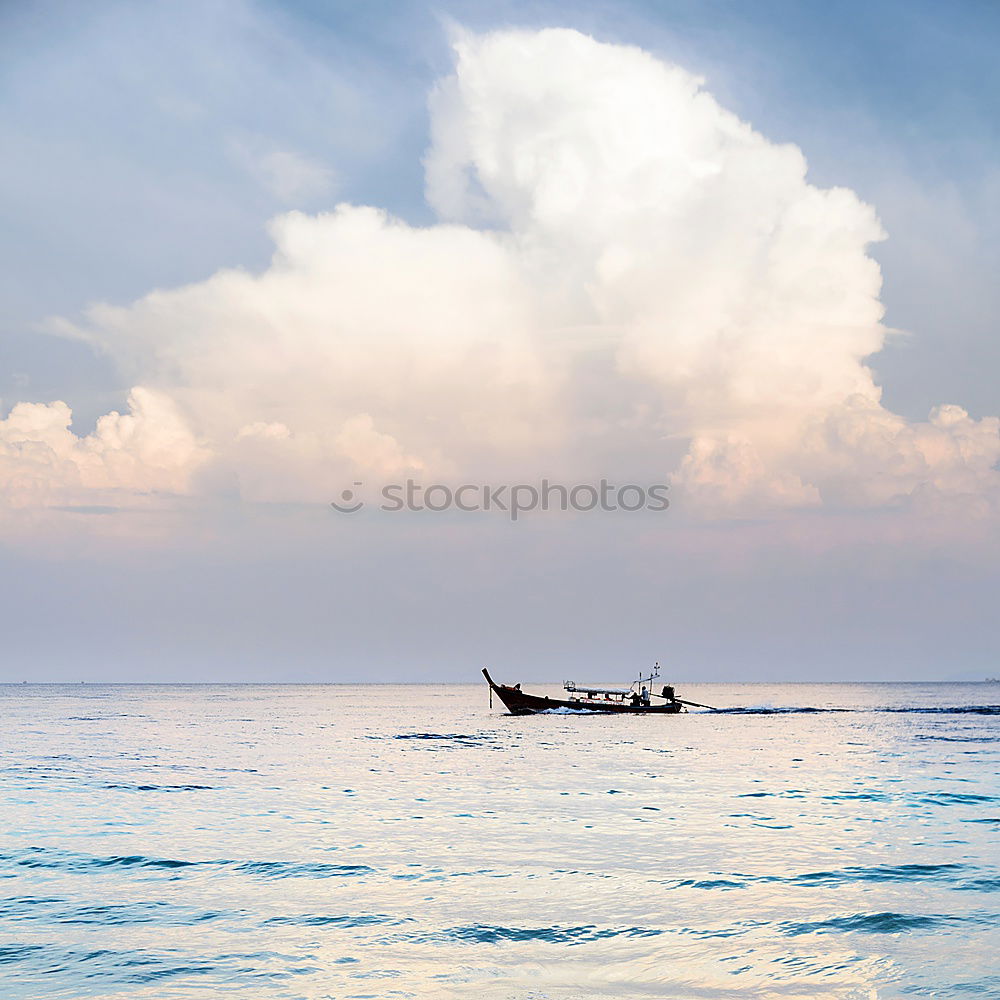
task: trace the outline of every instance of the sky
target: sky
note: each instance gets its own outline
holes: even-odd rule
[[[346,3],[172,2],[0,6],[0,564],[4,681],[471,681],[486,663],[500,679],[625,678],[657,659],[674,680],[956,680],[998,675],[1000,453],[996,269],[1000,250],[998,9],[992,4],[758,2],[350,4]],[[635,487],[663,485],[670,507],[638,510],[383,510],[382,488],[409,481],[482,497],[485,486]]]

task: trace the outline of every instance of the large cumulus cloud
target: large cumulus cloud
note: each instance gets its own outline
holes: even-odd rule
[[[63,328],[111,355],[135,389],[133,417],[110,417],[85,439],[72,436],[64,404],[16,411],[0,426],[0,466],[9,496],[85,493],[96,484],[193,492],[234,487],[247,499],[324,499],[347,478],[401,475],[503,477],[565,468],[590,451],[636,452],[648,477],[671,476],[681,491],[716,510],[787,506],[967,503],[971,509],[990,509],[997,491],[1000,421],[972,419],[955,404],[936,408],[925,423],[910,423],[885,409],[866,360],[884,344],[879,268],[867,249],[884,235],[874,211],[848,190],[815,188],[797,147],[773,144],[719,105],[694,76],[634,48],[603,44],[569,30],[457,37],[455,71],[432,94],[432,142],[426,158],[427,196],[441,223],[417,229],[374,208],[343,205],[318,217],[291,212],[272,223],[276,255],[262,274],[225,270],[196,285],[151,294],[127,308],[95,307],[82,323]]]

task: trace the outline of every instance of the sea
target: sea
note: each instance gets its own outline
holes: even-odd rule
[[[839,998],[1000,998],[1000,684],[678,684],[679,695],[723,709],[672,716],[507,715],[480,685],[10,685],[0,686],[0,992],[3,999],[197,1000],[230,996],[255,1000],[638,998]],[[560,687],[502,679],[556,696]]]

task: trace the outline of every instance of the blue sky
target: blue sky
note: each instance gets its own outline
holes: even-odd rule
[[[436,218],[425,199],[422,158],[429,144],[428,92],[453,67],[450,32],[564,26],[608,42],[634,45],[703,77],[715,98],[774,143],[795,143],[807,157],[812,185],[851,188],[875,208],[889,236],[870,251],[882,266],[887,325],[898,331],[872,360],[887,409],[918,422],[939,402],[961,404],[974,419],[1000,413],[997,265],[1000,258],[1000,6],[990,2],[811,2],[501,3],[183,2],[44,3],[0,7],[0,391],[0,418],[17,402],[68,402],[77,434],[89,433],[100,415],[123,407],[134,381],[113,353],[52,332],[52,316],[77,321],[91,302],[125,305],[152,291],[202,281],[224,267],[261,271],[275,252],[267,221],[289,210],[327,212],[340,202],[378,206],[419,227]],[[616,620],[631,630],[630,657],[651,646],[666,602],[679,651],[707,677],[728,677],[738,650],[747,650],[756,676],[792,677],[803,650],[814,650],[816,676],[830,676],[846,661],[848,675],[906,676],[895,650],[923,677],[989,671],[999,650],[988,604],[998,582],[989,562],[944,542],[919,555],[866,547],[867,527],[840,554],[834,541],[805,556],[778,527],[773,552],[729,524],[707,549],[747,546],[752,564],[726,574],[708,559],[629,599],[629,586],[649,586],[641,531],[618,540],[634,561],[618,564],[615,535],[585,527],[547,543],[566,570],[549,575],[525,531],[496,579],[483,567],[503,558],[505,529],[484,533],[476,560],[467,553],[440,567],[439,604],[391,586],[383,600],[380,579],[408,580],[428,551],[383,535],[362,544],[306,514],[235,517],[213,508],[201,511],[171,553],[140,554],[70,540],[55,551],[0,542],[16,680],[37,651],[47,676],[64,676],[67,649],[83,650],[92,675],[133,676],[124,664],[156,646],[156,676],[188,676],[181,660],[224,676],[275,677],[268,660],[290,643],[309,678],[322,678],[331,631],[316,619],[329,604],[349,656],[393,664],[416,647],[416,667],[428,676],[457,677],[481,645],[513,659],[533,648],[555,657],[581,608],[592,608],[579,643],[610,656]],[[410,642],[395,641],[376,624],[384,614],[404,623]],[[68,622],[65,638],[43,634],[54,607]],[[520,645],[497,623],[528,621]],[[434,650],[434,637],[451,628],[458,637],[448,650]],[[107,636],[121,661],[112,670],[101,658]],[[690,559],[687,543],[673,539],[670,560]],[[730,622],[729,638],[706,637],[719,620]],[[941,665],[944,653],[956,647],[964,663]],[[396,544],[407,551],[405,568],[395,562]],[[577,590],[589,572],[601,583]]]

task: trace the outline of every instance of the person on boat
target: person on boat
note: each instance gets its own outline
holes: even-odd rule
[[[649,693],[647,688],[644,684],[641,689],[641,704],[648,706],[650,703],[650,698]]]

